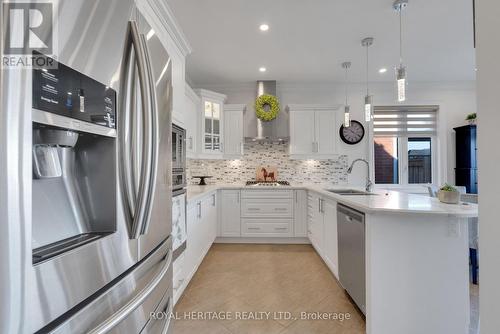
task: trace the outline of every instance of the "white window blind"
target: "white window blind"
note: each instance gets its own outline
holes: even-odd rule
[[[374,108],[374,118],[373,122],[374,136],[379,136],[388,137],[392,136],[399,137],[424,136],[432,136],[437,134],[437,120],[438,106],[378,106]]]

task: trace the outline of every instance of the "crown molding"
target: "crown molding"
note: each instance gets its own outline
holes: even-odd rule
[[[201,97],[204,98],[208,98],[218,100],[223,102],[223,103],[227,100],[227,96],[223,94],[217,93],[209,90],[203,89],[198,89],[194,91]]]
[[[168,35],[184,57],[192,53],[192,47],[184,34],[179,24],[170,8],[164,0],[137,0],[136,4],[139,9],[153,20],[150,24],[159,28]]]
[[[328,110],[335,111],[340,109],[342,105],[338,104],[332,105],[309,104],[288,104],[286,108],[290,111],[294,111],[315,110]]]

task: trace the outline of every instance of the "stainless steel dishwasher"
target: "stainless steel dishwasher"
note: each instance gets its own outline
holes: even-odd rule
[[[338,231],[339,267],[339,276],[341,284],[357,305],[362,312],[366,315],[365,257],[365,214],[340,204],[337,207]]]

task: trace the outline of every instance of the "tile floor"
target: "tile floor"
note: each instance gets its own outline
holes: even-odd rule
[[[362,316],[353,305],[325,264],[310,245],[276,245],[214,244],[210,250],[176,306],[175,311],[179,319],[174,321],[174,334],[273,334],[278,333],[295,334],[361,334],[365,333],[365,322]],[[471,284],[471,319],[470,334],[477,334],[479,325],[479,287]],[[300,312],[325,312],[333,314],[350,314],[351,320],[300,320]],[[238,313],[241,317],[252,314],[244,312],[289,312],[298,320],[281,318],[277,315],[271,314],[268,319],[252,320],[235,319]],[[206,319],[189,320],[183,317],[192,312],[201,312],[202,317],[226,314],[229,319],[222,320]]]
[[[361,315],[353,306],[335,278],[310,245],[248,245],[214,244],[176,306],[175,311],[180,319],[174,322],[174,334],[205,334],[288,333],[307,334],[312,333],[365,334],[365,322]],[[350,314],[351,319],[305,320],[300,319],[301,312],[323,312],[327,312],[333,317]],[[214,312],[227,312],[227,320],[200,319],[196,320],[185,319],[186,312],[201,312],[204,317],[214,316]],[[247,315],[260,315],[246,312],[271,312],[267,320],[267,314],[263,314],[260,319],[248,320],[240,319]],[[281,316],[272,312],[286,312]],[[286,319],[291,316],[298,319]]]

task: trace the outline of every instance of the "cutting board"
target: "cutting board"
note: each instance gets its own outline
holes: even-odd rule
[[[256,180],[259,181],[276,181],[278,178],[277,167],[275,166],[259,166],[256,170]]]

